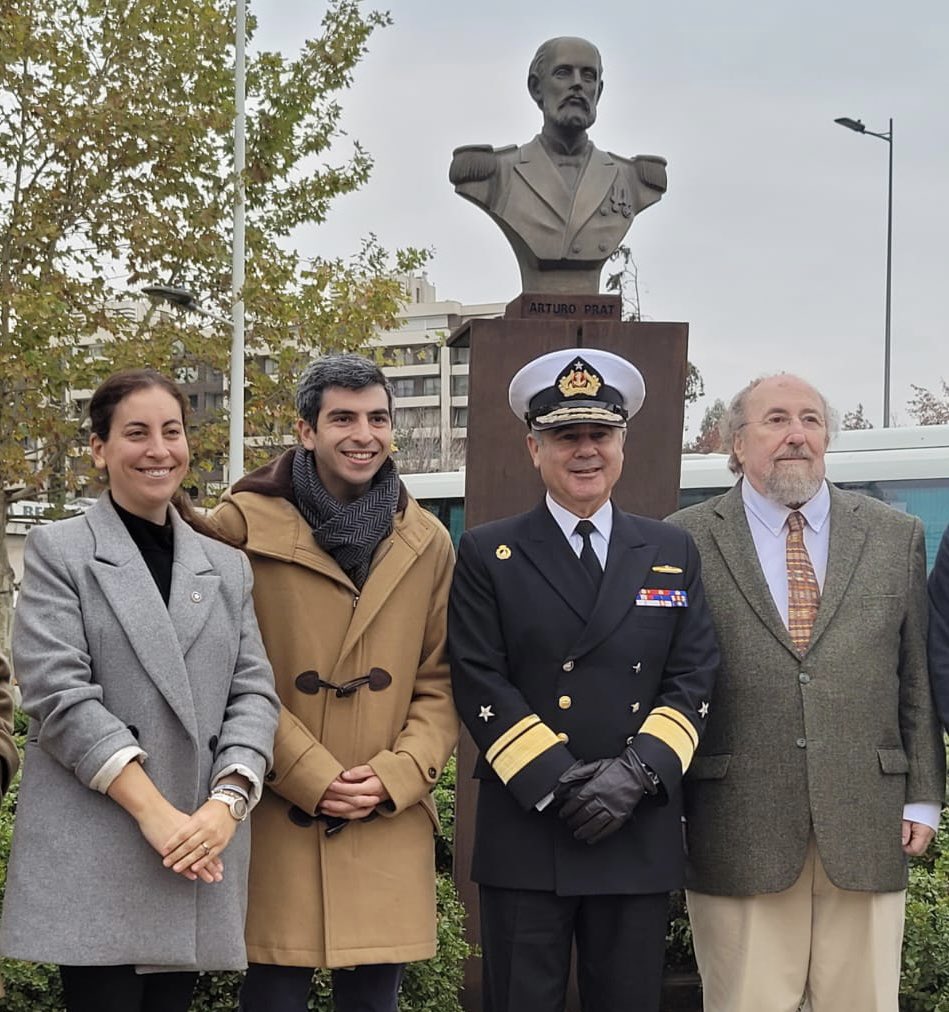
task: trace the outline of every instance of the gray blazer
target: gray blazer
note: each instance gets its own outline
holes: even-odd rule
[[[689,858],[687,885],[694,890],[723,895],[747,895],[784,890],[801,872],[812,824],[823,865],[837,887],[888,892],[906,887],[907,863],[901,849],[900,828],[903,803],[943,801],[945,766],[942,734],[933,706],[926,662],[925,538],[920,521],[868,497],[831,487],[830,540],[826,580],[809,650],[800,658],[774,604],[756,554],[738,485],[731,492],[675,514],[669,520],[691,531],[700,549],[707,597],[719,639],[722,660],[705,733],[686,779]]]
[[[10,957],[63,964],[122,964],[181,969],[231,969],[245,966],[243,934],[250,838],[249,821],[241,825],[223,856],[225,874],[223,883],[190,882],[166,869],[122,807],[88,787],[95,774],[120,747],[137,745],[146,751],[145,769],[171,804],[190,813],[204,802],[214,777],[228,765],[242,763],[262,779],[269,764],[279,708],[251,600],[252,576],[247,560],[239,551],[197,534],[172,511],[175,559],[167,609],[140,553],[105,494],[85,515],[33,529],[25,547],[23,582],[14,620],[13,652],[25,710],[31,717],[0,931],[0,951]]]

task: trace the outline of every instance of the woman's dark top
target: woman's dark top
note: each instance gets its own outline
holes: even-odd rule
[[[167,607],[170,595],[174,547],[173,529],[169,519],[162,525],[155,524],[129,512],[123,508],[112,498],[112,503],[116,511],[142,555]]]

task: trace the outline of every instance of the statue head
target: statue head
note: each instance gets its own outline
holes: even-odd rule
[[[597,103],[603,87],[601,57],[598,49],[586,40],[573,37],[558,37],[546,41],[539,47],[529,68],[528,81],[529,93],[543,113],[545,124],[566,132],[587,130],[595,121]]]

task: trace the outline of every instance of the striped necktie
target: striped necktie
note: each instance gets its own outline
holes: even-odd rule
[[[799,653],[804,653],[808,647],[820,600],[819,585],[803,540],[804,519],[800,511],[792,511],[787,518],[788,532],[786,544],[786,561],[788,577],[788,627],[791,638]]]

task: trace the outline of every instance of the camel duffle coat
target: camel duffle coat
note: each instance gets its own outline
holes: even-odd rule
[[[450,537],[442,525],[403,491],[391,533],[378,545],[366,583],[360,592],[332,557],[318,546],[308,525],[293,503],[291,451],[237,483],[215,512],[213,521],[248,552],[255,575],[255,607],[283,707],[268,788],[252,816],[252,855],[246,936],[249,962],[330,968],[431,958],[436,948],[434,839],[439,823],[431,793],[457,740],[458,724],[451,693],[446,650],[446,609],[453,559]],[[344,770],[369,763],[392,798],[367,820],[347,822],[341,830],[327,835],[327,822],[314,816],[326,788]],[[342,685],[377,668],[392,676],[389,685],[367,684],[341,695],[316,680]]]

